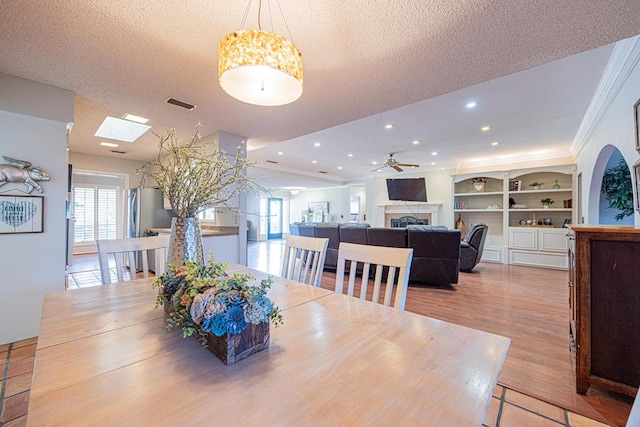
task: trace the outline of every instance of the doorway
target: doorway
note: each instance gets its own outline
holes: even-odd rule
[[[283,198],[278,198],[270,197],[267,201],[267,239],[282,239],[283,219]]]

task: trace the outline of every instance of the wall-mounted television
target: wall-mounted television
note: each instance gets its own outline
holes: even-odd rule
[[[427,202],[427,198],[425,178],[399,178],[397,179],[389,178],[386,180],[387,184],[388,196],[389,200],[408,201]]]

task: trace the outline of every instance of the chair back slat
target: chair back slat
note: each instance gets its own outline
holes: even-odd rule
[[[322,274],[324,266],[328,243],[328,238],[320,238],[290,235],[286,242],[281,275],[285,278],[294,280],[314,286],[319,287],[321,282]]]
[[[121,282],[125,280],[124,272],[126,269],[125,260],[129,267],[131,279],[135,279],[137,270],[142,270],[143,277],[149,277],[149,265],[148,258],[150,251],[154,251],[155,271],[156,276],[165,273],[165,266],[167,258],[167,250],[169,243],[169,234],[161,234],[157,236],[123,239],[119,239],[97,240],[98,256],[102,283],[107,284],[111,283],[111,276],[109,264],[111,258],[115,261],[117,281]],[[136,253],[142,251],[142,264],[138,265]]]
[[[405,306],[409,275],[413,253],[413,249],[409,248],[382,247],[378,246],[356,244],[341,242],[339,247],[335,291],[343,294],[344,287],[345,273],[347,262],[349,262],[349,274],[347,290],[347,295],[353,296],[356,282],[358,262],[363,264],[360,282],[360,298],[365,300],[368,293],[370,279],[371,265],[375,265],[375,274],[373,282],[372,301],[379,304],[382,285],[384,267],[388,267],[383,304],[391,307],[393,292],[395,286],[395,295],[393,299],[393,306],[404,311]]]

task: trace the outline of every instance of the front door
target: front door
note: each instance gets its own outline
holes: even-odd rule
[[[282,231],[283,225],[282,216],[283,198],[268,198],[267,209],[267,239],[282,239]]]

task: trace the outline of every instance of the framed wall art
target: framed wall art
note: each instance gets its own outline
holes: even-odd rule
[[[43,196],[16,196],[4,195],[0,197],[0,234],[33,233],[38,233],[43,232]]]
[[[637,152],[640,152],[640,100],[638,100],[635,104],[633,109],[634,113],[634,127],[635,147]]]
[[[640,193],[639,189],[640,181],[640,160],[633,165],[633,173],[634,183],[633,181],[634,193],[635,207],[636,211],[640,212]]]
[[[309,216],[309,221],[316,222],[324,222],[328,221],[328,213],[329,215],[328,206],[329,202],[308,202]]]

